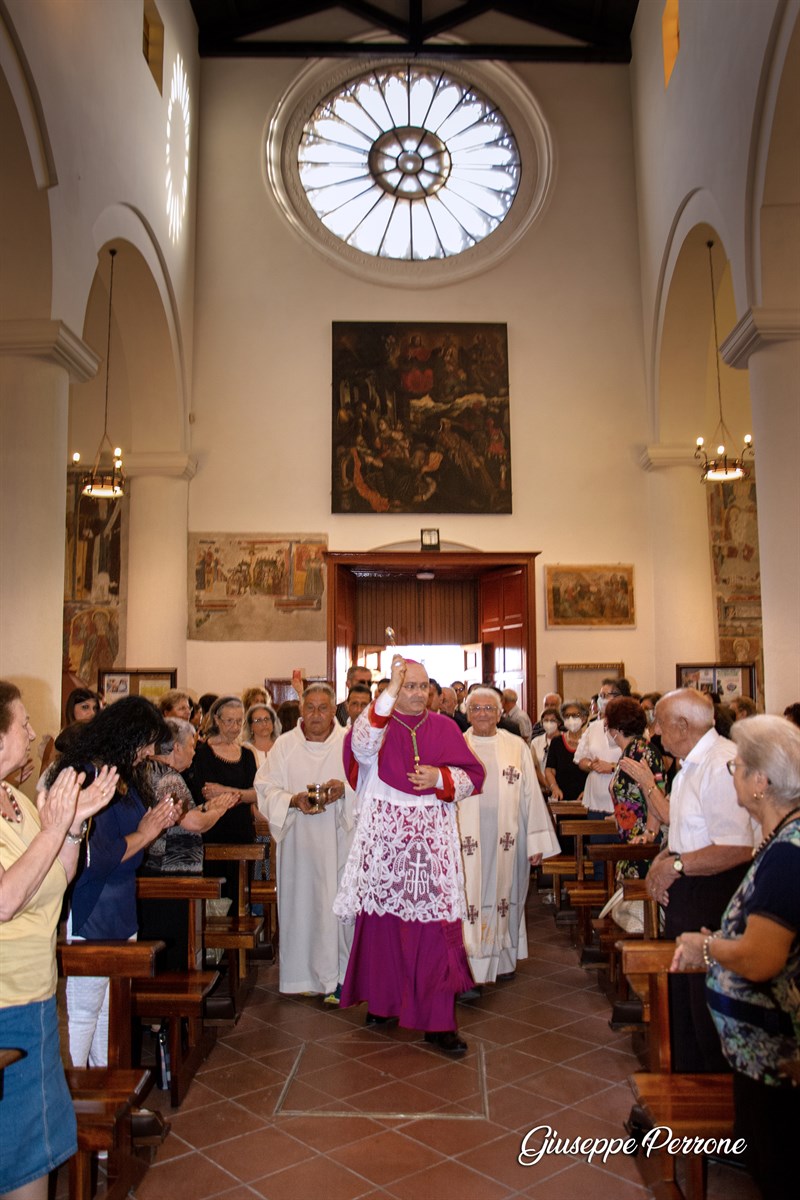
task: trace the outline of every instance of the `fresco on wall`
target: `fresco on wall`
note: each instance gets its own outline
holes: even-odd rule
[[[325,577],[323,553],[327,547],[326,534],[246,534],[189,532],[188,639],[204,641],[324,641],[326,636]]]
[[[127,510],[125,498],[99,499],[82,496],[80,489],[81,472],[69,471],[67,481],[63,642],[63,670],[79,678],[88,687],[96,689],[98,670],[110,668],[120,663],[120,643],[124,641],[125,593],[123,574],[125,522]]]
[[[512,512],[507,327],[503,324],[334,322],[333,331],[332,513],[508,513]]]
[[[755,474],[748,479],[735,482],[706,484],[714,596],[716,611],[719,661],[727,663],[755,663],[757,696],[761,697],[763,690],[763,666],[762,621],[756,487]]]

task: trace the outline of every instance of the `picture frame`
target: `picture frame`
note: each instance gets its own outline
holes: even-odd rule
[[[332,514],[435,513],[496,514],[512,512],[511,447],[507,325],[501,323],[453,322],[344,322],[332,324]],[[423,530],[423,546],[438,550],[438,530]],[[424,541],[425,534],[436,535],[436,546]]]
[[[118,667],[98,670],[98,691],[107,704],[127,696],[140,695],[156,704],[162,695],[177,686],[177,668],[137,668]]]
[[[591,696],[598,692],[604,678],[624,678],[625,667],[623,662],[608,662],[604,663],[556,663],[557,683],[557,691],[563,700],[580,699],[588,702]]]
[[[719,693],[723,702],[738,696],[744,696],[756,700],[756,666],[754,662],[744,663],[682,663],[676,664],[676,684],[678,688],[693,687],[707,694]]]
[[[545,567],[545,604],[547,627],[636,627],[633,564],[587,565],[554,564]]]

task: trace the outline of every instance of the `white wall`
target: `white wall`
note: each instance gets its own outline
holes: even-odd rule
[[[267,116],[298,67],[290,63],[204,61],[198,247],[193,450],[201,465],[190,487],[189,528],[240,531],[328,528],[331,549],[357,550],[418,537],[420,515],[330,515],[330,327],[333,320],[506,321],[509,339],[514,514],[506,517],[443,516],[435,518],[443,539],[487,549],[542,550],[540,562],[634,562],[636,569],[638,622],[635,631],[546,631],[539,613],[539,665],[542,689],[553,686],[556,661],[622,660],[642,686],[654,686],[652,548],[640,531],[648,505],[646,477],[638,466],[636,447],[649,438],[642,359],[634,178],[627,70],[619,67],[521,67],[550,125],[557,159],[556,187],[545,214],[506,261],[471,282],[428,290],[398,290],[357,280],[317,256],[285,223],[263,180],[263,141]],[[193,643],[188,650],[189,684],[200,689],[212,686],[223,671],[231,683],[249,681],[255,661],[274,673],[286,672],[300,654],[311,669],[324,670],[324,648]]]

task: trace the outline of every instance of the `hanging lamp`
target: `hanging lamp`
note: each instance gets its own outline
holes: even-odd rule
[[[733,442],[733,438],[724,420],[722,402],[716,306],[712,254],[713,240],[706,242],[708,250],[712,310],[719,421],[714,431],[712,443],[716,445],[716,457],[710,459],[705,448],[705,442],[702,436],[697,438],[694,456],[701,464],[701,482],[730,482],[750,477],[750,463],[745,460],[747,455],[752,459],[754,454],[751,434],[744,435],[742,450],[738,456],[729,454],[729,448]]]
[[[114,262],[117,252],[116,248],[110,248],[109,253],[111,261],[109,289],[105,389],[104,428],[91,471],[81,477],[80,488],[83,495],[94,498],[111,498],[123,496],[125,480],[122,461],[122,452],[120,446],[114,447],[108,433],[108,417],[113,293],[114,271]],[[73,463],[77,465],[80,461],[80,454],[76,452],[73,456]]]

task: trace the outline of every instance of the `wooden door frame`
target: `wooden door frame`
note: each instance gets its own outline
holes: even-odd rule
[[[537,687],[535,576],[535,560],[539,552],[465,552],[377,551],[357,552],[325,551],[324,555],[327,569],[327,677],[335,683],[337,608],[340,580],[344,571],[351,577],[358,571],[413,579],[419,570],[433,570],[439,578],[456,575],[462,578],[478,578],[490,570],[518,568],[522,570],[525,593],[525,626],[523,644],[525,660],[526,695],[520,698],[522,707],[529,713],[536,711]]]

